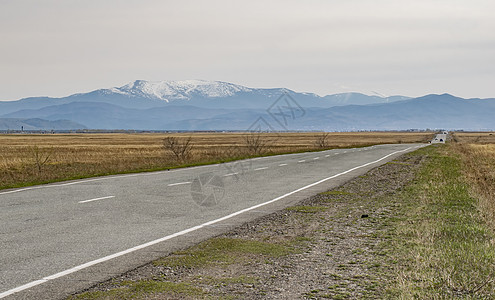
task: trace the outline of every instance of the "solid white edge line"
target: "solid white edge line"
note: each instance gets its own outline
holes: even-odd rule
[[[393,152],[377,160],[358,166],[337,174],[323,179],[288,193],[266,202],[241,210],[220,218],[184,230],[147,243],[139,245],[135,247],[95,260],[86,263],[58,273],[40,279],[1,293],[0,294],[0,298],[2,298],[38,285],[67,275],[89,267],[133,252],[159,243],[197,230],[228,219],[241,214],[272,203],[309,188],[334,178],[344,175],[353,171],[379,162],[395,154],[407,151],[414,147],[410,147],[406,149]]]
[[[169,184],[166,186],[172,187],[170,186],[175,186],[189,184],[192,182],[180,182],[178,183]]]
[[[104,197],[96,198],[93,199],[81,201],[78,202],[79,204],[95,201],[107,199],[113,198],[116,196],[108,196]]]
[[[21,286],[15,288],[5,292],[1,293],[0,294],[0,298],[4,298],[5,297],[13,294],[30,288],[46,282],[48,280],[42,279],[41,280],[37,280]]]

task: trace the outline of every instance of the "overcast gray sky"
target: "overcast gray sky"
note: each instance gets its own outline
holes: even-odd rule
[[[202,79],[227,81],[253,87],[284,87],[303,92],[314,92],[321,95],[352,91],[372,94],[418,96],[430,93],[450,93],[464,97],[495,97],[495,17],[495,0],[308,0],[254,0],[246,1],[224,0],[203,1],[133,0],[106,1],[100,0],[0,0],[0,100],[12,100],[30,96],[59,96],[122,85],[137,79],[154,80]]]

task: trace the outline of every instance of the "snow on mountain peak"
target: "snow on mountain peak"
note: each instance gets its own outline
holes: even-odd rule
[[[124,86],[111,89],[112,92],[143,97],[168,101],[181,99],[182,100],[188,100],[192,98],[192,96],[199,96],[207,98],[216,98],[232,96],[239,92],[249,92],[253,89],[238,85],[219,81],[194,80],[172,81],[156,81],[156,82],[140,80],[137,80]]]

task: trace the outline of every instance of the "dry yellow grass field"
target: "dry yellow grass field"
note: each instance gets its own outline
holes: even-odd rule
[[[464,164],[464,170],[474,192],[476,193],[475,198],[479,199],[478,204],[480,212],[484,215],[487,221],[495,229],[495,133],[488,132],[482,133],[456,133],[452,136],[458,142],[453,144],[453,147],[460,155]]]
[[[455,132],[453,133],[452,134],[452,139],[454,142],[465,143],[486,144],[491,144],[495,143],[495,132]]]
[[[356,147],[374,144],[428,142],[434,133],[374,132],[368,133],[329,133],[321,146],[322,133],[265,133],[258,136],[262,144],[261,153],[255,153],[249,149],[246,140],[247,133],[212,133],[142,134],[74,134],[0,135],[0,188],[6,188],[69,179],[109,174],[165,169],[179,166],[217,162],[263,154],[263,155],[348,147]],[[164,139],[168,137],[176,137],[183,141],[191,137],[192,150],[186,160],[178,161],[171,152],[164,148]]]

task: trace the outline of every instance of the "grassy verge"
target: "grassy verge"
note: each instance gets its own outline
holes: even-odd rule
[[[159,265],[167,267],[184,268],[192,268],[203,267],[212,265],[219,266],[226,266],[235,263],[247,262],[258,259],[260,257],[278,257],[290,254],[295,252],[294,246],[288,245],[252,240],[230,238],[213,238],[189,249],[175,253],[174,255],[163,258],[154,262],[155,265]]]
[[[398,195],[402,206],[402,215],[396,220],[391,220],[390,239],[382,245],[384,252],[388,255],[395,274],[394,284],[387,291],[392,298],[417,299],[449,299],[455,297],[470,299],[491,298],[495,297],[495,258],[494,235],[482,218],[477,207],[477,200],[471,196],[469,186],[463,176],[461,160],[454,153],[450,145],[438,147],[429,147],[421,151],[428,155],[428,161],[418,173],[414,182]]]
[[[463,164],[463,171],[466,176],[468,181],[472,187],[471,191],[478,200],[477,206],[487,222],[495,229],[495,144],[467,144],[462,143],[458,144],[454,144],[453,148],[459,155]]]
[[[140,299],[151,296],[155,294],[161,294],[165,293],[170,296],[166,299],[179,299],[175,297],[200,297],[206,293],[202,290],[187,283],[177,283],[164,281],[150,280],[142,280],[137,282],[131,281],[126,281],[119,283],[119,287],[113,289],[108,291],[101,291],[90,293],[85,293],[75,297],[71,297],[68,299],[84,299],[88,300],[97,299]]]

